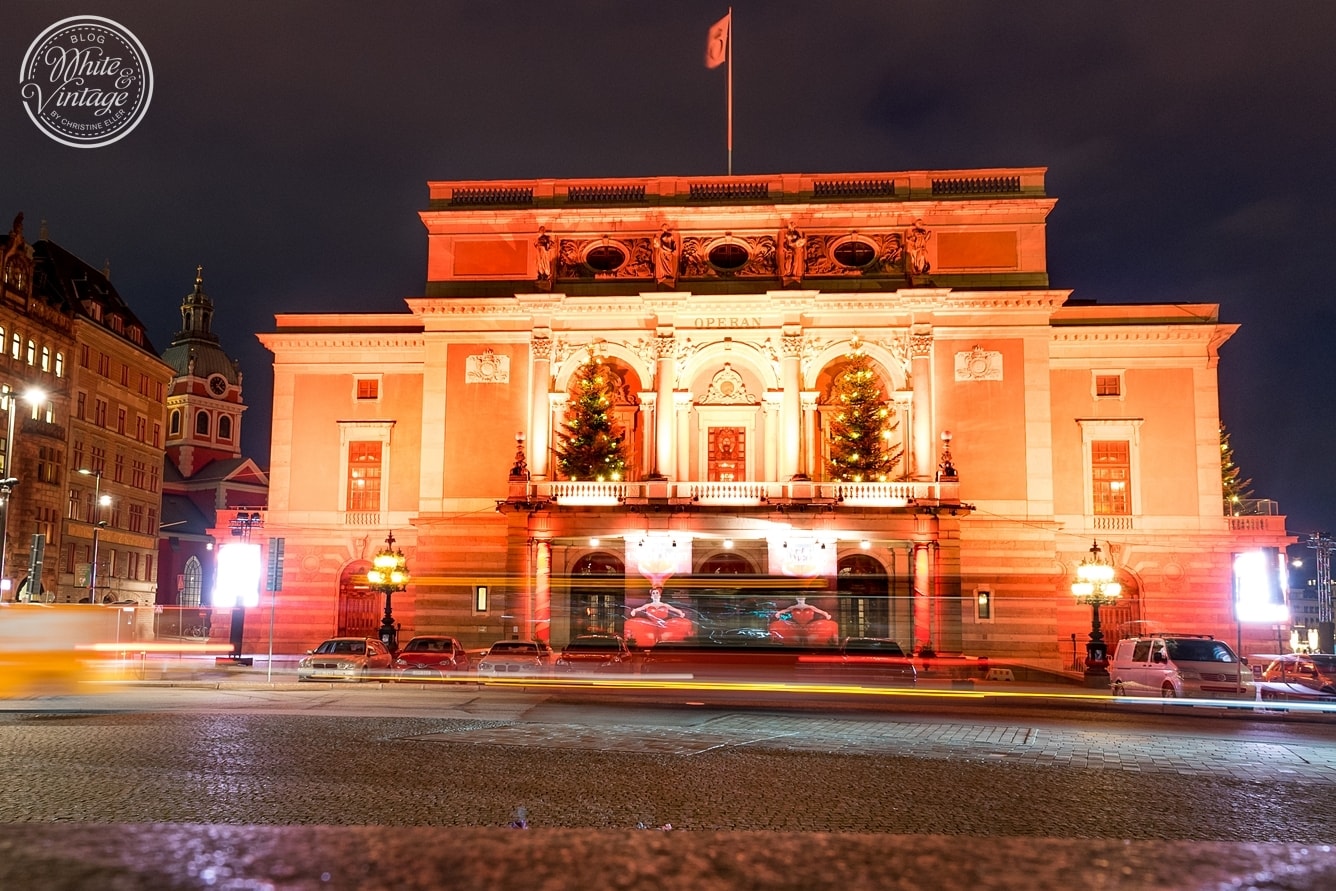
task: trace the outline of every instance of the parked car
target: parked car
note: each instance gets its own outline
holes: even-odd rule
[[[393,666],[398,676],[405,679],[442,677],[449,673],[467,672],[471,666],[471,660],[465,648],[456,638],[447,636],[417,636],[408,641],[398,654]]]
[[[546,642],[529,640],[502,640],[494,643],[478,663],[478,673],[480,677],[512,677],[528,675],[542,675],[550,673],[553,664],[552,651]]]
[[[363,680],[380,673],[387,673],[392,663],[392,654],[378,638],[365,638],[339,637],[326,640],[299,661],[297,675],[299,681],[320,679],[337,680]]]
[[[1277,656],[1264,669],[1258,682],[1261,698],[1267,700],[1336,700],[1336,654],[1287,654]]]
[[[1184,697],[1198,699],[1256,699],[1257,689],[1252,672],[1227,643],[1205,635],[1157,635],[1119,640],[1110,672],[1113,696],[1158,696],[1166,698]]]
[[[626,672],[632,669],[632,654],[622,636],[611,634],[590,634],[577,636],[569,642],[556,659],[555,666],[557,671],[571,673],[602,672]]]

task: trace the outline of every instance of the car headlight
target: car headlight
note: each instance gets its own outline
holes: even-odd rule
[[[1180,670],[1178,673],[1181,680],[1200,681],[1202,678],[1201,673],[1196,671]]]

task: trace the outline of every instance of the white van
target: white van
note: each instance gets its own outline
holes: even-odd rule
[[[1155,696],[1167,698],[1222,699],[1255,700],[1257,692],[1252,672],[1229,645],[1210,636],[1158,634],[1119,641],[1111,669],[1111,687],[1114,696]]]

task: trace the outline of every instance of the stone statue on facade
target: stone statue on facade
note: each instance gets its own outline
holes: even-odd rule
[[[536,250],[536,282],[541,289],[548,290],[552,287],[554,263],[558,250],[558,241],[555,237],[548,233],[545,227],[539,226],[538,235],[534,243]]]
[[[931,270],[927,255],[927,245],[932,233],[923,226],[923,222],[920,218],[906,231],[904,239],[905,265],[906,274],[910,276],[926,275]]]
[[[675,287],[679,267],[680,243],[668,224],[664,224],[653,242],[654,275],[657,283],[668,288]]]
[[[807,238],[791,221],[780,239],[779,264],[782,285],[800,284],[805,271]]]

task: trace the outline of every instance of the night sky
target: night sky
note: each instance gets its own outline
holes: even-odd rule
[[[396,311],[424,290],[426,237],[419,219],[429,180],[725,173],[724,72],[703,67],[706,30],[727,11],[727,2],[342,2],[338,0],[99,2],[5,0],[0,31],[0,189],[0,226],[22,210],[31,240],[45,219],[52,239],[98,268],[109,260],[113,282],[162,351],[180,326],[179,306],[201,263],[224,349],[241,361],[249,410],[243,424],[245,451],[268,465],[271,358],[255,339],[279,311]],[[740,0],[735,7],[735,172],[741,174],[1043,166],[1057,207],[1048,224],[1050,286],[1103,302],[1210,302],[1242,330],[1221,349],[1222,415],[1255,497],[1277,499],[1293,533],[1336,529],[1336,477],[1332,470],[1333,304],[1329,283],[1336,229],[1336,97],[1336,4],[1322,0],[1029,2],[1019,0],[768,2]],[[39,132],[22,109],[16,76],[28,44],[53,22],[78,13],[108,17],[133,30],[150,55],[156,83],[147,116],[128,137],[100,149],[66,148]]]

